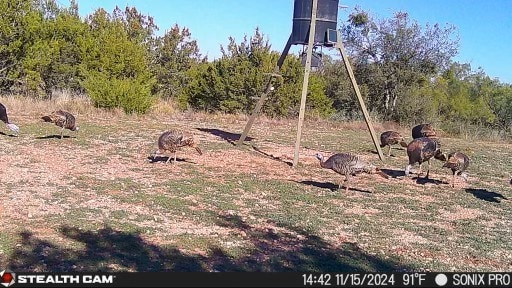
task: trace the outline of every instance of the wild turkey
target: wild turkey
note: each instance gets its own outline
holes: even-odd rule
[[[422,163],[428,162],[428,168],[427,173],[425,178],[428,179],[429,175],[430,165],[430,159],[433,157],[441,161],[446,161],[446,156],[442,153],[440,149],[440,145],[437,138],[422,137],[413,140],[408,144],[407,148],[407,152],[409,163],[405,169],[405,176],[409,175],[411,167],[416,163],[419,163],[419,171],[418,175],[422,174]]]
[[[371,174],[376,173],[380,175],[385,178],[389,177],[373,165],[359,158],[359,156],[347,153],[341,153],[335,154],[330,157],[325,161],[323,161],[324,157],[319,152],[315,156],[320,162],[320,166],[323,168],[330,169],[338,173],[338,174],[345,175],[345,179],[344,182],[346,182],[345,188],[345,192],[347,192],[349,188],[349,180],[351,175],[355,175],[362,172]],[[340,179],[338,187],[340,190],[342,186],[342,181]]]
[[[64,129],[68,129],[72,131],[78,131],[79,129],[80,128],[76,126],[76,121],[74,116],[70,113],[62,110],[58,110],[51,113],[50,115],[44,116],[41,119],[45,122],[50,122],[62,128],[61,131],[60,136],[61,140],[63,137],[63,133]]]
[[[392,155],[391,154],[391,145],[394,145],[399,144],[403,147],[407,147],[407,143],[405,141],[403,136],[399,133],[395,131],[386,131],[381,134],[380,137],[381,142],[380,147],[382,148],[386,146],[390,147],[389,148],[388,152],[388,156]]]
[[[463,172],[468,168],[470,161],[468,156],[461,152],[453,152],[455,153],[450,153],[447,158],[446,162],[443,166],[443,168],[449,168],[451,169],[453,174],[452,179],[452,187],[454,187],[455,177],[455,175],[460,175],[466,182],[467,180],[467,174]]]
[[[198,146],[191,134],[176,130],[168,130],[161,135],[158,140],[158,149],[153,154],[153,160],[157,154],[162,153],[166,151],[174,153],[174,162],[176,162],[176,153],[179,148],[187,146],[192,147],[202,156],[202,151]],[[170,161],[171,157],[169,157],[165,163],[167,163]]]
[[[0,120],[1,120],[5,123],[7,128],[17,134],[19,133],[19,127],[9,122],[6,107],[2,104],[0,102]]]
[[[412,128],[412,138],[415,139],[423,137],[434,137],[436,136],[436,132],[433,127],[430,123],[426,124],[421,124],[416,126]]]

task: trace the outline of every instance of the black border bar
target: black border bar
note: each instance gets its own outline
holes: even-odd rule
[[[83,273],[33,273],[12,271],[15,276],[15,283],[8,287],[160,287],[511,287],[512,281],[512,272],[485,273],[471,272],[398,272],[378,273],[380,272],[326,273],[272,272],[159,272]]]

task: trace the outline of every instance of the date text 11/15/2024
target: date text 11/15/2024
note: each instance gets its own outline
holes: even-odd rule
[[[391,273],[338,273],[340,274],[332,273],[313,273],[309,274],[302,274],[304,286],[318,285],[323,286],[381,286],[379,285],[388,286],[395,286],[395,275]],[[420,281],[426,279],[423,273],[423,277],[418,277],[417,283],[411,283],[408,285],[413,285],[417,284],[421,285]]]

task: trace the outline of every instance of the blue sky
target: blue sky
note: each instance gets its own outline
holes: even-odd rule
[[[90,14],[100,6],[110,13],[116,5],[123,8],[127,6],[135,7],[143,14],[151,15],[160,29],[158,33],[162,34],[170,27],[176,23],[181,27],[186,27],[190,30],[193,39],[197,40],[202,54],[213,60],[220,55],[220,45],[226,46],[230,35],[239,43],[245,35],[251,36],[257,26],[267,36],[274,50],[278,51],[282,50],[291,31],[293,12],[293,0],[153,0],[77,0],[81,17]],[[338,23],[346,20],[349,13],[357,6],[370,13],[376,18],[388,18],[398,11],[405,11],[415,20],[423,26],[427,23],[444,25],[448,23],[457,27],[460,40],[459,53],[455,60],[464,63],[470,63],[475,71],[479,66],[492,78],[498,78],[501,82],[512,83],[512,58],[510,54],[512,41],[512,0],[493,0],[485,1],[463,0],[452,1],[440,0],[421,1],[417,0],[366,0],[360,1],[348,0],[340,1],[340,5],[350,6],[346,9],[340,9],[338,15]],[[294,46],[292,51],[299,51],[301,46]],[[66,5],[66,0],[59,0],[59,3]]]

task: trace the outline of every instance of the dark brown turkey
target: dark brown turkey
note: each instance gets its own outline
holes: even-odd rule
[[[381,142],[380,147],[382,148],[386,146],[388,146],[388,156],[392,155],[391,154],[391,145],[394,145],[399,144],[403,147],[407,147],[407,143],[405,142],[404,138],[399,132],[393,131],[386,131],[381,134],[380,137]]]
[[[351,175],[355,175],[361,173],[366,173],[371,174],[376,173],[387,179],[388,176],[373,165],[361,159],[359,156],[348,153],[340,153],[330,156],[325,162],[322,154],[318,153],[314,156],[320,161],[320,165],[322,168],[331,169],[337,173],[345,176],[344,182],[346,182],[345,187],[345,191],[347,192],[349,188],[349,181]],[[341,189],[342,185],[341,178],[339,182],[338,188]]]
[[[2,104],[0,102],[0,120],[1,120],[5,123],[7,128],[17,134],[19,133],[19,128],[18,126],[14,124],[9,122],[8,118],[7,111],[6,107]]]
[[[186,147],[186,146],[194,148],[202,156],[202,151],[197,145],[196,141],[195,141],[193,136],[189,133],[185,133],[181,131],[177,130],[168,130],[161,134],[158,140],[158,149],[153,154],[153,160],[157,154],[168,152],[174,153],[174,162],[176,162],[176,154],[178,150],[182,147]],[[171,157],[169,157],[165,163],[167,163],[170,161]]]
[[[64,129],[68,129],[72,131],[78,131],[79,127],[76,126],[76,122],[75,117],[70,113],[62,110],[58,110],[53,112],[49,115],[41,117],[41,119],[45,122],[50,122],[62,128],[60,133],[60,137],[62,140],[63,136],[63,133]]]
[[[428,162],[428,168],[427,173],[425,178],[428,179],[429,175],[430,167],[430,159],[433,157],[441,161],[446,161],[446,156],[441,152],[439,143],[436,138],[421,137],[413,140],[408,144],[407,148],[407,152],[409,163],[405,169],[405,175],[408,176],[411,168],[415,163],[419,163],[419,170],[418,177],[422,172],[422,163]]]
[[[436,132],[433,127],[430,123],[426,123],[428,124],[421,124],[416,126],[412,128],[412,138],[415,139],[423,137],[434,137],[436,136]]]
[[[456,186],[455,185],[455,176],[458,175],[462,177],[466,182],[467,180],[467,174],[463,172],[468,168],[470,161],[468,156],[461,152],[453,152],[448,155],[446,162],[443,166],[443,168],[449,168],[451,169],[453,174],[452,179],[452,187]]]

